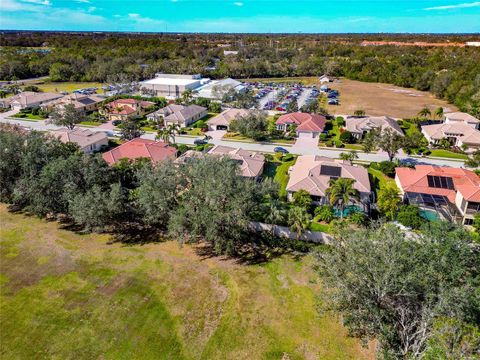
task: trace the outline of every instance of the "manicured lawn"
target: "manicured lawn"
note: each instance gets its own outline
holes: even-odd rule
[[[85,121],[80,123],[82,125],[93,126],[97,127],[95,126],[99,126],[103,123],[100,122],[90,121]]]
[[[374,359],[373,347],[364,350],[355,339],[349,338],[338,316],[317,313],[317,297],[322,291],[319,279],[312,269],[313,257],[307,256],[300,260],[285,256],[261,265],[243,265],[236,261],[217,257],[200,257],[193,247],[170,241],[140,245],[108,243],[108,235],[82,235],[59,229],[59,224],[7,212],[4,206],[0,206],[0,272],[0,328],[0,352],[5,359],[280,359]]]
[[[330,233],[331,231],[331,226],[328,224],[319,223],[318,220],[314,219],[313,219],[311,223],[310,222],[309,230],[314,231],[322,232],[326,233]]]
[[[84,88],[93,87],[97,87],[97,94],[102,94],[105,92],[100,88],[104,85],[102,83],[94,82],[43,82],[34,85],[38,86],[43,92],[66,92],[70,93],[76,90]]]
[[[287,161],[280,161],[276,155],[274,159],[275,160],[267,162],[265,167],[264,174],[265,177],[273,178],[273,180],[279,184],[279,193],[280,197],[286,197],[287,193],[286,188],[289,179],[288,170],[291,166],[295,164],[297,158]]]
[[[18,114],[13,115],[13,117],[22,119],[31,120],[45,120],[46,118],[39,115],[34,115],[30,113],[24,113],[25,116],[19,116],[20,114],[16,113]]]
[[[464,154],[457,153],[449,151],[450,150],[436,149],[431,149],[431,154],[428,156],[441,157],[455,159],[459,159],[464,160],[468,159],[468,156]]]
[[[384,175],[380,170],[374,169],[372,167],[368,167],[368,172],[371,176],[372,190],[374,190],[376,194],[378,192],[377,191],[386,187],[387,186],[396,186],[395,180]]]
[[[363,146],[360,144],[343,144],[345,145],[345,149],[348,149],[361,151],[363,150]]]

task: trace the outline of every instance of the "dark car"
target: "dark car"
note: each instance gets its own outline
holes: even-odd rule
[[[339,103],[338,99],[329,99],[328,104],[329,105],[338,105]]]
[[[288,154],[289,152],[289,151],[282,147],[275,147],[274,150],[274,152],[279,152],[283,154]]]
[[[117,126],[121,124],[123,122],[120,120],[113,120],[112,123],[113,126]]]
[[[195,139],[194,142],[195,145],[204,145],[208,143],[208,141],[204,139]]]

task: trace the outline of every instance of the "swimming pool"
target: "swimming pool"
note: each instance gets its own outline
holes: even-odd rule
[[[429,221],[436,221],[440,220],[439,215],[435,212],[431,210],[424,209],[420,209],[420,216]]]

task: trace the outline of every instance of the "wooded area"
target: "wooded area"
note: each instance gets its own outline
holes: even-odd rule
[[[472,40],[475,36],[447,35],[345,35],[314,35],[166,34],[19,32],[4,32],[0,38],[0,44],[3,48],[0,63],[0,78],[4,80],[20,79],[49,75],[52,81],[93,81],[106,82],[110,77],[120,74],[127,74],[131,79],[140,80],[153,77],[156,72],[181,73],[201,73],[207,77],[218,78],[228,77],[237,78],[264,77],[313,76],[325,73],[334,76],[344,76],[350,79],[372,82],[380,82],[429,91],[439,98],[447,100],[465,111],[477,116],[480,112],[480,50],[474,47],[453,47],[401,46],[388,45],[380,46],[361,46],[363,40],[413,41],[458,43]],[[225,55],[223,50],[237,50],[238,54]]]

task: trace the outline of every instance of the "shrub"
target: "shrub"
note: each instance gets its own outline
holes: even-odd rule
[[[368,220],[367,216],[363,212],[359,211],[353,211],[348,217],[348,218],[352,223],[357,225],[364,226],[367,224]]]
[[[331,139],[325,142],[327,143],[325,145],[328,147],[333,147],[334,145],[334,140]]]
[[[395,162],[387,161],[383,161],[378,164],[378,169],[384,174],[389,177],[393,177],[392,178],[395,176],[395,169],[397,165]]]
[[[327,222],[328,223],[332,221],[335,217],[333,209],[330,205],[323,205],[319,207],[315,207],[314,214],[317,218],[318,216],[318,220]]]
[[[335,147],[339,148],[343,148],[345,145],[341,142],[343,141],[337,140],[335,142]]]
[[[326,141],[328,137],[327,134],[323,133],[321,133],[319,137],[320,141]]]
[[[337,125],[339,126],[343,126],[345,125],[345,121],[343,117],[337,117],[336,120]]]
[[[418,229],[425,223],[425,219],[420,216],[420,211],[418,207],[413,205],[402,205],[399,210],[397,216],[397,220],[402,224],[413,229]]]
[[[340,141],[342,141],[344,143],[352,143],[353,139],[354,140],[352,135],[351,132],[347,131],[345,131],[341,133],[339,137]]]
[[[283,156],[282,160],[285,161],[290,161],[294,159],[294,155],[292,154],[287,154]]]

